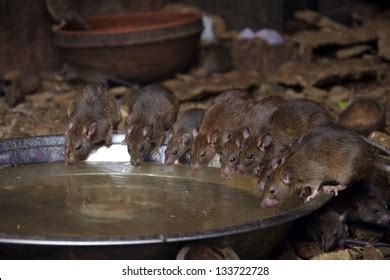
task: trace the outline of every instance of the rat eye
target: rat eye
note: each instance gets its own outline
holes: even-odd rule
[[[234,163],[236,160],[235,156],[233,159],[232,157],[229,161],[230,163]]]
[[[144,145],[141,145],[139,149],[140,152],[143,152],[144,150]]]
[[[172,152],[173,155],[177,155],[178,151],[177,153],[177,150],[176,150]]]
[[[270,191],[271,195],[272,194],[276,193],[276,188],[272,188]]]
[[[378,213],[380,211],[377,209],[373,209],[372,212],[374,213]]]
[[[76,146],[75,149],[76,150],[80,150],[81,148],[81,144],[80,144]]]
[[[201,157],[205,157],[206,156],[206,152],[204,152],[199,156]]]
[[[246,157],[247,160],[252,160],[254,157],[254,155],[252,154]]]

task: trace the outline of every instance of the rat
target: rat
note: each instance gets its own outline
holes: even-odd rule
[[[269,119],[272,114],[279,106],[285,102],[285,99],[279,96],[269,96],[250,104],[249,103],[249,108],[237,130],[232,133],[225,133],[223,139],[223,147],[221,153],[221,176],[228,177],[232,176],[236,169],[241,169],[236,166],[240,163],[239,162],[241,150],[243,150],[245,145],[245,141],[252,136],[255,137],[268,122]]]
[[[222,146],[222,138],[231,133],[239,126],[248,110],[249,103],[248,100],[248,95],[245,91],[237,90],[229,90],[220,94],[214,99],[206,110],[202,123],[199,129],[195,128],[193,130],[193,144],[191,149],[192,169],[194,172],[199,171],[202,167],[207,165],[220,150]]]
[[[210,76],[215,73],[221,73],[226,72],[232,69],[232,60],[230,51],[227,47],[220,43],[215,43],[202,49],[199,56],[199,62],[198,69],[196,70],[199,75],[204,76]]]
[[[165,163],[169,165],[173,164],[176,160],[180,160],[183,156],[185,157],[189,156],[189,153],[191,149],[193,137],[192,132],[194,128],[197,129],[199,128],[202,122],[205,112],[205,110],[197,108],[192,108],[183,112],[178,118],[170,132],[168,137],[169,141],[165,151]]]
[[[112,83],[119,85],[125,86],[132,89],[138,90],[140,89],[139,85],[127,81],[104,73],[98,70],[91,67],[76,65],[67,63],[59,70],[59,75],[62,76],[65,81],[83,81],[89,83],[102,84],[107,86]]]
[[[24,101],[26,96],[35,92],[41,87],[42,82],[42,78],[37,74],[30,72],[22,72],[16,77],[12,83],[4,87],[5,96],[6,102],[10,107],[14,107],[18,104]]]
[[[108,148],[111,144],[112,132],[117,126],[121,120],[120,112],[115,99],[104,86],[88,85],[79,89],[72,101],[70,102],[67,114],[68,123],[68,128],[65,134],[65,150],[64,155],[66,164],[74,164],[78,161],[86,158],[92,150],[96,148],[100,143],[104,143]]]
[[[361,222],[373,224],[386,227],[390,227],[390,212],[387,208],[387,204],[379,200],[373,196],[359,195],[352,199],[353,202],[350,208],[348,216],[348,220]]]
[[[312,240],[321,245],[321,248],[326,252],[333,250],[338,244],[340,239],[347,238],[348,236],[348,227],[345,222],[348,212],[340,214],[330,208],[322,209],[308,217],[305,224],[305,230],[308,237]]]
[[[246,139],[243,143],[238,166],[237,167],[237,172],[248,174],[254,176],[260,176],[261,165],[273,158],[277,153],[281,152],[294,140],[312,128],[319,125],[332,123],[333,119],[327,110],[314,101],[306,99],[296,99],[287,101],[279,105],[270,117],[266,124],[263,125],[258,135],[253,135]]]
[[[56,21],[60,22],[60,24],[53,27],[53,30],[58,30],[66,25],[70,25],[70,29],[75,30],[92,30],[91,26],[77,13],[71,5],[71,2],[68,0],[45,0],[47,8],[50,14]]]
[[[172,126],[176,120],[178,112],[178,102],[172,91],[161,85],[157,84],[153,84],[140,89],[131,109],[129,109],[130,115],[126,118],[125,127],[125,132],[126,136],[124,141],[127,145],[129,153],[131,157],[131,162],[133,166],[137,166],[141,164],[150,153],[154,154],[158,153],[166,133]]]
[[[303,193],[306,187],[311,188],[311,193],[304,201],[308,201],[315,197],[321,187],[325,193],[333,194],[337,196],[338,192],[347,188],[348,184],[355,180],[368,180],[380,170],[389,171],[389,161],[383,158],[379,157],[374,147],[367,142],[358,134],[333,125],[327,125],[325,126],[317,127],[308,132],[295,142],[288,153],[284,154],[281,159],[272,160],[273,171],[268,177],[264,185],[265,192],[261,207],[273,207],[281,203],[295,191]]]

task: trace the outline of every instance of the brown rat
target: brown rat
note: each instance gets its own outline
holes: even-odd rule
[[[271,159],[279,152],[283,151],[288,144],[312,128],[318,125],[327,124],[332,122],[332,118],[325,108],[321,106],[316,102],[306,99],[297,99],[287,101],[280,105],[273,113],[270,117],[268,123],[264,124],[259,134],[251,136],[243,142],[242,149],[237,170],[241,173],[249,174],[255,176],[259,176],[259,166],[262,161]]]
[[[213,100],[206,111],[201,125],[199,129],[194,129],[193,134],[194,139],[191,151],[192,165],[192,171],[198,171],[202,166],[206,166],[220,150],[222,143],[222,138],[226,134],[235,131],[240,124],[248,109],[248,96],[246,92],[238,90],[230,90],[222,93]]]
[[[14,107],[18,104],[24,101],[26,96],[35,92],[41,87],[42,82],[42,78],[37,74],[30,72],[23,72],[18,75],[12,83],[6,87],[4,87],[6,102],[10,107]]]
[[[83,81],[87,83],[102,84],[106,86],[110,83],[114,83],[118,85],[122,85],[130,88],[135,90],[139,90],[139,85],[127,81],[104,73],[96,69],[90,67],[77,65],[67,63],[59,70],[59,75],[62,76],[65,81],[75,82],[79,81]]]
[[[241,150],[245,149],[245,142],[251,137],[255,137],[268,122],[271,115],[279,106],[285,102],[285,99],[279,96],[270,96],[249,104],[248,105],[248,110],[240,124],[233,133],[225,133],[223,139],[223,147],[221,151],[221,175],[225,177],[232,176],[237,167],[239,169],[244,169],[241,167],[236,166],[239,162]]]
[[[340,214],[329,208],[324,210],[322,209],[315,213],[310,216],[306,221],[305,225],[305,229],[306,233],[310,239],[321,245],[321,248],[326,252],[333,250],[338,244],[340,239],[348,237],[348,227],[345,222],[347,216],[347,212]]]
[[[88,85],[79,90],[72,101],[70,103],[67,114],[69,126],[65,135],[65,151],[64,155],[66,164],[73,164],[80,160],[85,159],[92,150],[103,141],[107,147],[111,145],[111,136],[112,132],[120,122],[121,118],[118,107],[114,98],[104,86]]]
[[[178,102],[174,94],[167,88],[157,84],[153,84],[145,87],[139,90],[137,98],[135,99],[132,107],[129,111],[130,113],[126,120],[125,127],[126,138],[125,139],[131,159],[131,163],[135,166],[140,165],[151,152],[158,152],[164,138],[164,134],[170,129],[176,120],[178,109]]]
[[[177,160],[183,156],[187,156],[191,149],[193,137],[192,133],[194,128],[198,129],[202,122],[205,112],[205,110],[197,108],[192,108],[185,111],[179,116],[177,120],[174,124],[169,134],[169,141],[167,147],[165,151],[165,163],[169,165],[173,164]]]
[[[232,66],[232,60],[230,51],[227,47],[220,43],[215,43],[202,49],[199,56],[199,65],[197,71],[199,75],[205,76],[209,76],[215,73],[222,73],[231,70]]]
[[[60,23],[59,25],[54,27],[53,30],[59,29],[66,25],[70,26],[66,29],[77,30],[88,30],[92,29],[90,25],[77,13],[69,0],[46,0],[46,5],[49,12],[52,17]]]
[[[321,186],[325,192],[337,194],[337,192],[346,188],[348,184],[355,180],[368,180],[380,170],[387,170],[390,162],[377,156],[375,148],[368,143],[359,135],[351,131],[346,130],[339,127],[328,125],[329,126],[316,127],[299,139],[290,150],[289,154],[278,161],[278,164],[274,165],[274,169],[265,183],[265,194],[262,203],[262,207],[272,207],[277,205],[282,202],[295,191],[302,192],[306,187],[310,187],[312,193],[305,199],[307,201],[315,197]]]

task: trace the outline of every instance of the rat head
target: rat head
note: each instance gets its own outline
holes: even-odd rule
[[[131,159],[131,163],[133,166],[137,166],[141,164],[149,153],[150,153],[153,148],[151,141],[153,130],[153,125],[145,125],[137,124],[129,122],[126,122],[125,130],[126,134],[125,143],[126,141],[127,146]]]
[[[192,167],[192,171],[199,171],[202,166],[205,166],[212,160],[216,153],[217,144],[219,140],[219,135],[217,131],[211,132],[207,135],[200,133],[197,128],[193,128],[193,142],[191,151]]]
[[[258,176],[257,172],[257,168],[264,157],[265,153],[261,152],[257,145],[258,141],[258,136],[245,134],[243,133],[243,140],[241,146],[239,161],[237,165],[237,169],[238,173],[245,174],[243,173],[248,173],[254,176]]]
[[[351,209],[350,216],[351,220],[359,221],[367,223],[376,224],[381,226],[390,227],[390,212],[387,208],[386,202],[381,202],[373,196],[367,196],[359,199],[354,202]]]
[[[174,135],[171,131],[169,134],[169,141],[167,147],[165,151],[165,164],[170,165],[180,158],[191,149],[192,140],[192,136],[188,133],[183,133],[179,135]]]
[[[264,196],[263,200],[261,204],[262,207],[267,208],[274,207],[280,204],[291,195],[293,191],[292,182],[293,170],[289,167],[282,166],[272,171],[269,175],[265,173],[268,177],[264,184],[264,186],[257,186],[259,189],[263,187],[264,191]],[[260,178],[257,184],[261,183],[262,178]]]
[[[223,145],[221,153],[221,159],[220,161],[221,165],[221,169],[220,174],[224,177],[228,177],[232,176],[236,168],[237,164],[239,160],[240,149],[242,145],[242,138],[238,135],[233,136],[230,132],[224,132],[222,140]]]
[[[69,123],[68,129],[65,135],[65,147],[64,156],[66,164],[74,164],[78,161],[86,158],[93,147],[93,139],[96,134],[97,128],[97,124],[94,122],[86,125],[82,125],[81,121],[74,120]]]
[[[319,217],[321,242],[321,247],[325,252],[329,252],[337,246],[340,239],[347,237],[348,232],[348,228],[345,223],[345,219],[348,213],[339,214],[332,210],[330,210],[323,214]]]

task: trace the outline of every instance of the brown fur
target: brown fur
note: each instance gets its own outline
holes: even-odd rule
[[[311,195],[306,199],[309,200],[315,196],[321,185],[325,191],[330,192],[344,189],[353,180],[370,179],[371,175],[376,174],[378,168],[375,150],[356,133],[332,126],[324,126],[315,128],[311,131],[300,138],[293,146],[290,150],[289,155],[283,157],[274,168],[274,170],[265,184],[265,197],[262,204],[264,206],[274,206],[280,203],[290,196],[294,190],[302,192],[306,186],[311,188]],[[334,182],[336,186],[330,186],[328,182]]]
[[[73,164],[78,161],[86,158],[91,151],[100,143],[104,141],[106,146],[111,146],[111,136],[113,129],[117,127],[121,119],[118,107],[114,98],[105,87],[89,85],[79,89],[73,100],[70,102],[67,114],[69,124],[65,139],[65,160],[67,164]]]
[[[147,86],[140,90],[130,111],[131,112],[126,120],[125,129],[126,136],[125,141],[128,147],[128,150],[131,157],[131,163],[136,166],[140,164],[151,152],[158,152],[159,149],[163,141],[165,132],[171,128],[176,119],[178,111],[178,102],[172,92],[167,88],[157,84]]]
[[[322,124],[330,123],[332,121],[331,117],[325,109],[319,106],[316,102],[304,99],[299,99],[286,102],[280,105],[278,109],[271,116],[267,124],[264,125],[259,132],[259,135],[252,135],[243,142],[242,149],[237,169],[240,173],[244,173],[255,176],[259,176],[260,165],[274,157],[276,153],[283,151],[286,145],[313,127]],[[272,135],[272,143],[261,151],[259,147],[264,141],[264,135]]]
[[[247,93],[243,91],[231,90],[220,94],[219,96],[215,98],[206,111],[201,125],[198,131],[194,135],[194,139],[191,154],[193,171],[199,170],[201,166],[207,165],[215,155],[222,148],[222,138],[224,133],[231,133],[237,129],[240,125],[244,116],[248,110]]]
[[[170,133],[169,137],[169,141],[167,147],[165,151],[165,163],[169,165],[172,164],[183,156],[186,156],[191,149],[193,138],[193,128],[199,128],[202,122],[206,110],[195,108],[184,111],[175,123]]]

